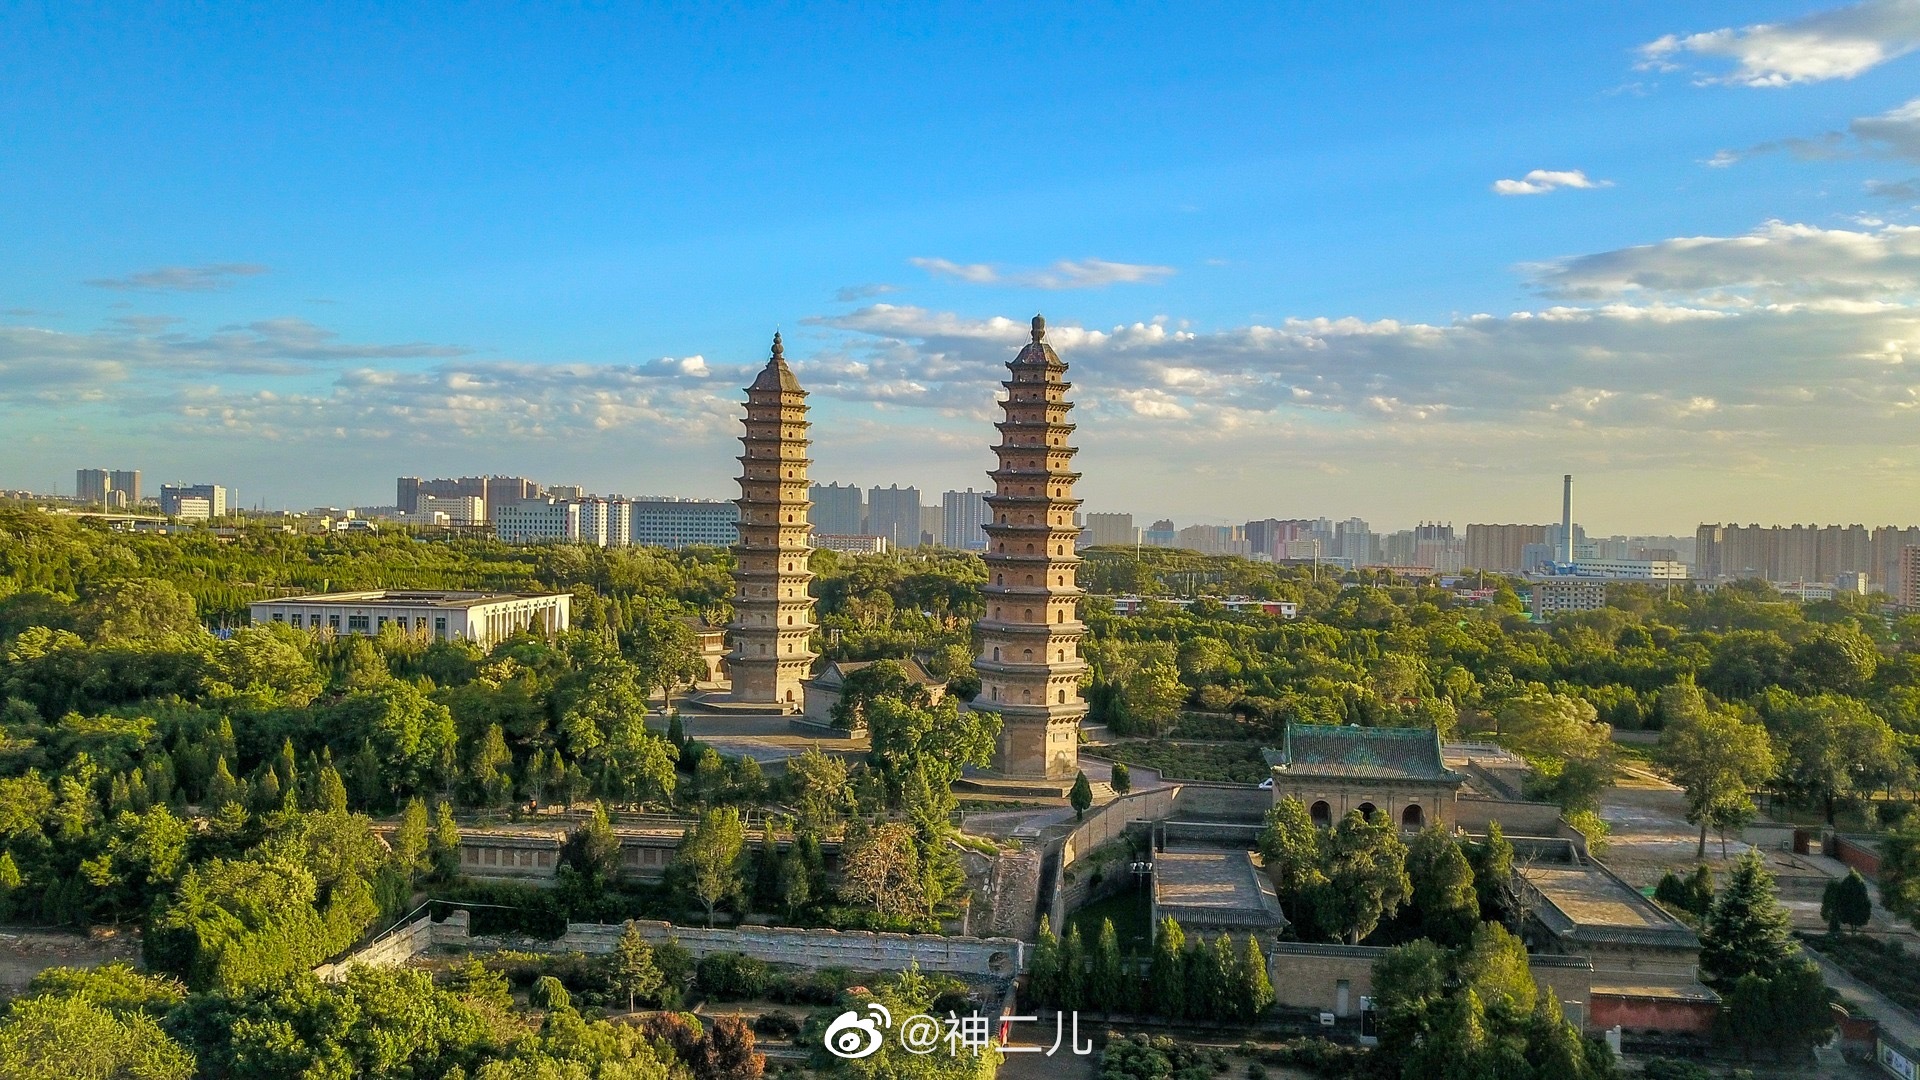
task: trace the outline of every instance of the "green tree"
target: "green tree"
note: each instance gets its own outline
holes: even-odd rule
[[[560,856],[563,865],[569,866],[593,884],[611,882],[618,872],[620,841],[613,829],[604,804],[596,802],[590,818],[570,832]]]
[[[433,830],[429,840],[428,853],[436,872],[443,877],[451,877],[458,869],[461,835],[450,804],[447,800],[439,800],[436,804]]]
[[[1422,935],[1448,946],[1463,944],[1479,922],[1480,907],[1473,870],[1451,831],[1436,825],[1420,831],[1408,846],[1406,869],[1411,886],[1410,896],[1413,909],[1419,914]]]
[[[1027,988],[1028,998],[1035,1007],[1059,1008],[1061,972],[1060,941],[1051,928],[1049,916],[1042,914],[1035,946],[1029,962]]]
[[[559,979],[549,975],[542,975],[537,978],[529,992],[529,1003],[536,1008],[550,1011],[571,1008],[571,997],[564,985]]]
[[[1505,916],[1508,906],[1514,849],[1506,839],[1498,821],[1489,822],[1486,838],[1479,841],[1470,841],[1462,848],[1473,870],[1475,889],[1482,919],[1498,919]]]
[[[1059,1008],[1069,1011],[1078,1010],[1086,1004],[1087,974],[1086,966],[1087,956],[1078,925],[1071,923],[1061,942],[1059,954]]]
[[[744,884],[745,840],[744,825],[738,810],[729,806],[707,810],[696,826],[686,834],[675,856],[675,865],[684,876],[689,893],[705,909],[708,926],[712,925],[716,906],[739,896]]]
[[[1412,891],[1405,866],[1406,846],[1391,823],[1378,811],[1370,821],[1355,811],[1350,811],[1326,838],[1326,881],[1315,890],[1315,917],[1322,928],[1350,944],[1356,944],[1373,932],[1382,918],[1393,916]]]
[[[1897,737],[1888,724],[1858,700],[1826,694],[1800,699],[1781,691],[1772,691],[1760,707],[1780,755],[1780,784],[1785,793],[1823,808],[1829,825],[1833,823],[1838,805],[1878,786],[1902,780],[1911,774],[1911,761],[1900,752]]]
[[[1740,978],[1750,974],[1770,979],[1800,955],[1790,933],[1790,914],[1779,904],[1775,882],[1757,850],[1751,849],[1739,859],[1728,882],[1708,914],[1701,935],[1700,973],[1703,981],[1718,990],[1729,993]]]
[[[1306,912],[1301,901],[1324,883],[1324,833],[1313,825],[1307,808],[1298,798],[1288,795],[1268,811],[1258,842],[1268,874],[1274,883],[1278,897],[1291,917],[1298,923]]]
[[[1111,919],[1103,919],[1094,950],[1083,1002],[1100,1011],[1110,1013],[1123,1011],[1129,1003],[1128,985],[1132,978],[1123,960],[1115,928]]]
[[[14,1002],[0,1023],[0,1075],[78,1080],[190,1080],[196,1071],[193,1055],[163,1031],[153,1018],[139,1012],[119,1014],[76,996],[34,996]]]
[[[1152,1012],[1170,1019],[1184,1019],[1188,1014],[1187,981],[1185,971],[1185,936],[1177,922],[1169,915],[1160,921],[1154,943],[1149,972],[1149,997]]]
[[[393,835],[392,845],[395,863],[410,877],[430,869],[429,849],[431,841],[428,812],[424,800],[417,796],[409,800],[404,810],[400,824]]]
[[[1708,709],[1698,690],[1685,684],[1662,694],[1662,708],[1668,708],[1668,694],[1679,694],[1680,704],[1672,710],[1661,737],[1658,759],[1675,782],[1687,792],[1687,820],[1700,828],[1695,859],[1704,859],[1709,827],[1722,829],[1724,855],[1724,828],[1749,820],[1754,812],[1751,792],[1774,776],[1776,765],[1770,737],[1763,726],[1743,722],[1736,714]]]
[[[1889,912],[1908,919],[1916,928],[1920,928],[1920,815],[1909,814],[1899,827],[1886,834],[1881,841],[1881,866],[1877,876],[1882,904]]]
[[[1084,771],[1079,771],[1069,794],[1069,802],[1076,814],[1076,820],[1082,819],[1086,810],[1092,805],[1093,795],[1089,781]]]
[[[847,902],[871,908],[884,918],[895,921],[930,913],[920,847],[913,828],[908,824],[895,822],[850,832],[843,849],[840,895]]]
[[[1115,793],[1123,796],[1128,794],[1131,788],[1130,771],[1125,763],[1117,762],[1112,765],[1110,784]]]
[[[981,1051],[960,1050],[950,1054],[944,1046],[937,1053],[911,1054],[893,1037],[881,1039],[879,1050],[870,1056],[844,1062],[839,1068],[853,1080],[993,1080],[1002,1061],[1001,1051],[994,1044]],[[910,970],[873,988],[872,999],[894,1017],[934,1013],[934,984],[915,969]],[[860,1006],[857,1000],[850,1005]]]
[[[1866,883],[1857,870],[1850,869],[1846,877],[1830,881],[1824,891],[1821,906],[1821,918],[1828,923],[1829,932],[1838,933],[1842,924],[1857,931],[1871,920],[1872,902]]]
[[[1269,975],[1268,964],[1255,935],[1248,934],[1239,959],[1237,972],[1238,978],[1235,999],[1240,1005],[1243,1016],[1254,1019],[1264,1013],[1276,1002],[1276,995]]]

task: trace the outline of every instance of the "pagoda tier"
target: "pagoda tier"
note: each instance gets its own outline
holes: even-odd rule
[[[993,764],[996,772],[1007,778],[1072,780],[1077,772],[1078,727],[1087,710],[1078,686],[1086,667],[1080,648],[1085,629],[1078,616],[1077,566],[1074,484],[1080,476],[1070,468],[1076,449],[1067,442],[1075,426],[1064,421],[1072,406],[1065,396],[1071,385],[1061,377],[1068,368],[1045,341],[1045,321],[1036,315],[1030,341],[1010,363],[997,454],[998,467],[989,473],[995,492],[985,499],[990,512],[983,617],[978,624],[981,648],[974,664],[983,685],[971,708],[999,713],[1003,725]]]
[[[728,625],[733,645],[726,658],[735,702],[765,704],[787,713],[802,707],[801,681],[809,676],[815,654],[810,651],[814,602],[810,593],[810,543],[806,394],[785,362],[780,335],[774,335],[771,358],[746,392],[746,415],[742,440],[738,533],[735,555],[734,620]]]

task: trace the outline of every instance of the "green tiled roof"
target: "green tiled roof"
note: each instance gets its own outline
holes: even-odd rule
[[[1280,750],[1263,749],[1263,757],[1276,771],[1295,776],[1458,782],[1464,778],[1444,767],[1437,729],[1316,725],[1288,725]]]

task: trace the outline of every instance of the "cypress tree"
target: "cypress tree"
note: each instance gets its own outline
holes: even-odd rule
[[[283,740],[283,744],[274,767],[278,773],[282,790],[290,794],[298,790],[299,772],[296,766],[295,752],[289,736]]]
[[[1704,917],[1712,907],[1715,894],[1714,874],[1710,867],[1700,864],[1686,882],[1688,898],[1687,910]]]
[[[1101,1011],[1111,1013],[1123,1011],[1128,1007],[1126,982],[1127,978],[1114,925],[1111,919],[1103,919],[1101,929],[1096,943],[1088,986],[1087,1004]]]
[[[1060,944],[1052,930],[1047,916],[1042,914],[1037,940],[1029,966],[1028,997],[1035,1008],[1059,1006]]]
[[[1071,925],[1062,942],[1060,953],[1059,997],[1061,1010],[1079,1010],[1085,1003],[1086,973],[1085,969],[1086,952],[1077,924]]]
[[[1185,936],[1178,924],[1170,915],[1162,918],[1155,940],[1149,973],[1149,996],[1150,1012],[1175,1020],[1186,1016],[1186,983],[1184,958]]]
[[[1821,917],[1827,921],[1830,933],[1839,933],[1843,924],[1856,930],[1871,920],[1872,902],[1864,880],[1856,870],[1850,870],[1845,878],[1830,880],[1824,891],[1821,906]]]
[[[1729,883],[1710,910],[1701,934],[1700,973],[1703,981],[1724,994],[1731,992],[1742,976],[1753,974],[1770,980],[1799,952],[1790,935],[1790,914],[1779,904],[1773,875],[1767,871],[1758,852],[1750,849],[1737,863]]]
[[[1246,1004],[1237,994],[1240,963],[1229,935],[1223,931],[1215,939],[1210,949],[1209,976],[1212,982],[1208,1016],[1241,1018]]]
[[[225,756],[220,756],[217,761],[212,778],[209,782],[205,801],[208,806],[216,810],[231,803],[238,802],[244,798],[244,794],[229,768]]]
[[[328,813],[345,813],[348,803],[346,788],[340,774],[331,764],[326,764],[320,771],[315,806],[317,810]]]
[[[1127,795],[1130,791],[1130,769],[1125,763],[1116,762],[1112,767],[1110,785],[1117,795]]]
[[[1244,1004],[1247,1016],[1256,1017],[1262,1014],[1276,1002],[1276,995],[1269,976],[1267,962],[1255,936],[1249,934],[1239,960],[1239,983],[1237,996]]]
[[[1082,771],[1077,773],[1076,779],[1070,791],[1069,801],[1076,814],[1076,820],[1083,818],[1085,812],[1092,804],[1093,798],[1090,783],[1085,773]]]
[[[453,816],[450,801],[442,799],[435,806],[435,823],[428,850],[438,872],[444,877],[450,877],[457,871],[461,833]]]

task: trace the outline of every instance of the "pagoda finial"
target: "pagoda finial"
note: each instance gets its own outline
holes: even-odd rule
[[[773,338],[772,347],[772,358],[779,359],[783,357],[783,351],[782,338],[780,332],[776,330]]]
[[[1031,334],[1033,342],[1038,343],[1044,341],[1046,332],[1045,318],[1037,313],[1032,320],[1032,329]]]

